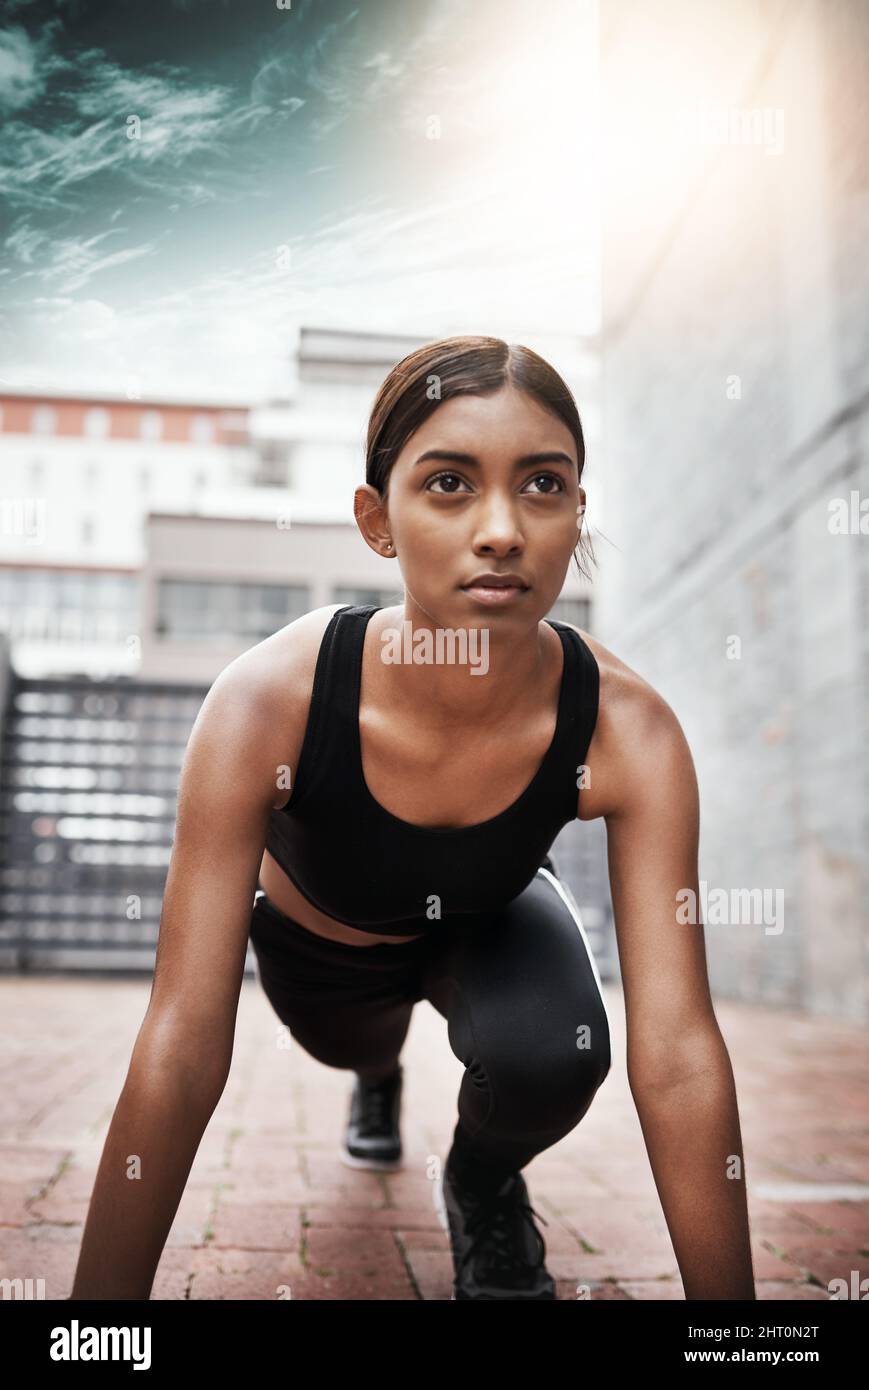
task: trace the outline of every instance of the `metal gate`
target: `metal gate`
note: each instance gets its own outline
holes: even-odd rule
[[[11,969],[153,969],[163,895],[172,845],[180,768],[189,733],[207,689],[118,679],[96,682],[84,678],[29,679],[12,676],[4,726],[0,772],[0,964]]]
[[[551,853],[558,875],[569,885],[577,904],[584,930],[595,958],[602,981],[618,979],[619,971],[611,896],[609,885],[605,823],[599,819],[591,821],[573,821],[566,826],[555,840]]]

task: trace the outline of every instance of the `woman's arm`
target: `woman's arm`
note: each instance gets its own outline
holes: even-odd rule
[[[270,808],[278,795],[275,709],[255,671],[263,666],[244,656],[223,671],[207,695],[192,730],[182,770],[174,844],[166,882],[151,995],[105,1143],[88,1212],[71,1299],[149,1299],[154,1275],[204,1130],[223,1091],[229,1070],[251,915]]]
[[[730,1059],[714,1013],[708,982],[703,924],[677,921],[678,893],[691,889],[698,904],[699,799],[695,770],[687,741],[672,709],[643,682],[622,707],[623,737],[605,773],[617,789],[606,817],[609,866],[626,1010],[628,1076],[655,1180],[682,1277],[686,1299],[755,1299],[743,1156],[736,1094]]]

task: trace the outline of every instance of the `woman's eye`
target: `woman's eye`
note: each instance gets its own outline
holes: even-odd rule
[[[426,487],[432,490],[430,485],[436,482],[447,480],[452,483],[457,483],[461,484],[464,480],[457,475],[452,473],[445,472],[437,475],[430,479]],[[450,487],[443,490],[449,493],[453,492],[457,489]]]
[[[556,489],[545,489],[544,495],[558,490],[563,491],[566,489],[563,481],[558,475],[549,473],[543,473],[535,476],[529,481],[536,482],[542,480],[559,485]]]
[[[446,494],[455,494],[461,486],[465,484],[465,480],[455,473],[442,472],[429,479],[426,486],[427,490],[440,491]],[[555,486],[547,486],[539,490],[541,495],[553,495],[557,492],[564,492],[566,488],[563,480],[559,475],[551,473],[541,473],[531,478],[528,482],[549,484]],[[437,490],[432,486],[437,482],[445,485]]]

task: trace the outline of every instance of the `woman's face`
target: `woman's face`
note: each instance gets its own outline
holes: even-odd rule
[[[539,621],[558,599],[578,537],[586,495],[579,484],[576,446],[568,428],[530,396],[508,385],[494,395],[453,397],[435,410],[404,446],[392,470],[385,508],[373,507],[365,532],[378,549],[376,537],[390,536],[409,597],[440,625],[522,628]],[[516,575],[524,587],[500,592],[467,586],[483,572]],[[357,516],[377,498],[376,490],[367,487],[357,490]]]

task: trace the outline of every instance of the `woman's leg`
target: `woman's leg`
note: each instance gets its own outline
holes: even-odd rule
[[[352,1070],[368,1081],[394,1074],[418,993],[417,980],[419,949],[416,942],[357,947],[318,936],[283,914],[260,891],[253,906],[250,935],[260,983],[277,1016],[304,1050],[327,1066]]]
[[[493,1188],[571,1131],[585,1114],[612,1063],[609,1024],[597,972],[570,892],[547,869],[541,869],[527,889],[499,912],[472,925],[457,919],[449,921],[440,944],[431,950],[423,976],[425,996],[447,1020],[450,1047],[466,1067],[459,1094],[451,1162],[470,1184]]]

